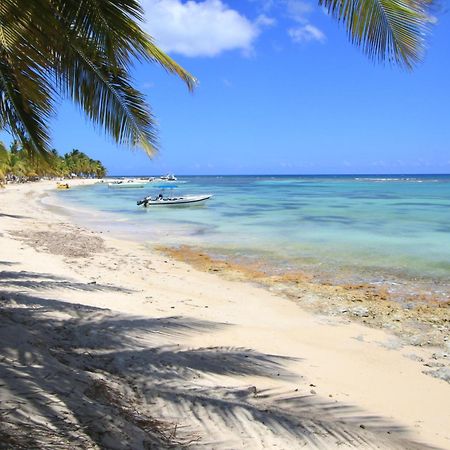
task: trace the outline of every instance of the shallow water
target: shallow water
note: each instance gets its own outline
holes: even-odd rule
[[[261,260],[275,271],[292,270],[304,270],[346,282],[401,283],[428,285],[436,292],[449,293],[450,265],[450,176],[433,176],[250,176],[182,177],[187,183],[179,185],[172,193],[211,193],[215,196],[203,206],[154,208],[141,208],[136,206],[136,200],[159,191],[151,187],[143,189],[109,189],[105,183],[56,193],[60,199],[104,213],[96,216],[95,225],[119,234],[163,245],[187,244],[206,248],[218,255],[253,260]]]

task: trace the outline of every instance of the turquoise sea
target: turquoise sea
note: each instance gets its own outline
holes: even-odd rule
[[[143,208],[135,204],[143,196],[160,192],[151,185],[144,189],[109,189],[106,183],[58,192],[59,201],[92,211],[85,218],[92,226],[120,235],[160,245],[176,245],[185,244],[201,247],[219,257],[238,259],[242,262],[258,260],[275,273],[290,270],[305,270],[322,279],[343,282],[389,283],[393,288],[430,290],[448,300],[450,289],[450,175],[370,176],[198,176],[180,177],[181,182],[172,192],[178,194],[211,193],[215,196],[203,206]]]

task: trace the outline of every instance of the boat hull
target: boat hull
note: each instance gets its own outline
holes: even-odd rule
[[[204,202],[212,197],[212,195],[206,195],[202,196],[190,196],[182,197],[174,199],[150,200],[143,199],[136,204],[146,207],[150,207],[157,206],[157,207],[164,206],[187,206],[191,205],[200,204]]]

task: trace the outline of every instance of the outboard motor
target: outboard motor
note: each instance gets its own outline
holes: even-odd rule
[[[144,199],[137,201],[137,205],[139,206],[142,205],[146,206],[148,201],[152,198],[149,197],[145,197]]]

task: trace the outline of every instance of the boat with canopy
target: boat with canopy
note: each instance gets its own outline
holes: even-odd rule
[[[182,206],[186,205],[199,204],[204,202],[212,197],[212,194],[202,195],[187,195],[168,197],[164,197],[163,194],[159,194],[158,196],[154,197],[149,196],[137,202],[137,205],[146,207],[153,206]]]

